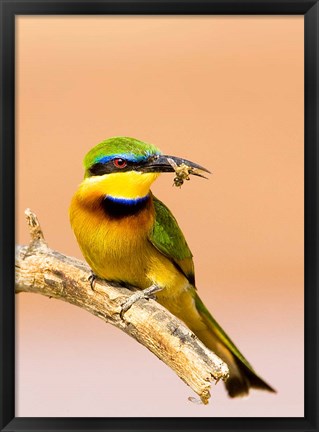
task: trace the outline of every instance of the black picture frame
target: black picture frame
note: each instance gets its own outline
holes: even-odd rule
[[[119,430],[123,431],[158,430],[174,431],[181,430],[247,431],[254,430],[281,431],[303,430],[308,431],[318,431],[318,390],[319,386],[318,373],[318,290],[318,206],[319,124],[318,120],[319,82],[319,1],[307,0],[161,0],[104,0],[90,1],[58,0],[54,1],[38,0],[0,0],[1,12],[1,126],[0,239],[0,344],[1,355],[0,378],[0,431],[96,431],[106,431]],[[304,182],[305,192],[305,374],[305,416],[293,418],[209,418],[29,418],[15,417],[15,369],[14,364],[15,352],[14,331],[15,325],[14,302],[14,250],[15,196],[14,191],[15,177],[14,170],[15,152],[14,91],[15,75],[15,15],[49,15],[47,14],[64,15],[123,14],[135,15],[162,14],[185,14],[278,15],[304,15],[305,31],[305,174]]]

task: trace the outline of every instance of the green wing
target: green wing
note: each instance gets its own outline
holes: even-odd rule
[[[155,212],[155,221],[152,232],[150,232],[149,239],[154,246],[162,253],[171,260],[188,279],[191,284],[195,284],[194,275],[194,267],[192,258],[192,254],[189,248],[182,232],[176,220],[168,208],[159,200],[155,197],[153,197]]]
[[[155,211],[155,222],[149,237],[150,242],[164,255],[169,258],[184,275],[188,278],[189,282],[193,285],[193,289],[189,291],[194,297],[196,307],[202,319],[206,324],[209,332],[214,339],[218,338],[234,355],[243,374],[248,377],[249,381],[253,387],[274,391],[270,386],[257,375],[252,367],[224,331],[219,325],[209,312],[195,291],[194,269],[192,257],[192,254],[180,229],[176,220],[168,208],[160,201],[153,196]],[[235,390],[238,391],[238,382],[233,383],[230,378],[227,383],[230,392],[232,386],[235,386]],[[188,321],[182,318],[186,322]]]
[[[177,264],[181,269],[184,274],[188,277],[194,278],[194,269],[193,265],[192,254],[189,248],[182,232],[176,220],[168,208],[159,200],[153,196],[155,211],[155,223],[149,238],[153,245],[161,252]],[[240,359],[243,364],[252,371],[252,367],[240,352],[209,312],[199,297],[195,294],[195,304],[202,317],[207,324],[236,357]]]
[[[155,222],[149,237],[150,242],[164,255],[170,259],[176,266],[188,279],[194,288],[190,291],[194,297],[196,307],[203,321],[206,323],[207,327],[213,338],[218,338],[234,355],[244,375],[248,377],[251,384],[254,387],[266,389],[270,391],[275,391],[257,375],[252,367],[220,326],[209,312],[195,291],[194,269],[192,257],[192,254],[180,229],[176,220],[168,208],[157,198],[153,197],[155,210]],[[228,380],[230,388],[232,385],[232,380]]]

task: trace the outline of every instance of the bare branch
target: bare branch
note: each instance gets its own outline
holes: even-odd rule
[[[124,331],[146,347],[171,368],[187,384],[198,394],[204,404],[209,402],[211,381],[227,380],[228,374],[228,367],[223,361],[207,348],[201,342],[183,323],[154,300],[139,300],[120,318],[121,305],[132,295],[132,291],[120,286],[97,280],[93,291],[88,280],[90,269],[85,263],[77,259],[65,256],[47,247],[41,228],[36,216],[31,210],[27,209],[26,213],[31,235],[31,242],[29,246],[17,246],[16,253],[16,293],[25,292],[36,293],[62,300],[82,308]]]

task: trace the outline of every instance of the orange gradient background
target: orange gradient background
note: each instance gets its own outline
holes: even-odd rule
[[[18,16],[16,20],[16,57],[17,63],[16,134],[17,243],[26,244],[29,240],[23,209],[30,207],[38,215],[49,246],[65,254],[82,258],[68,221],[69,202],[83,176],[82,159],[88,150],[103,139],[118,135],[132,136],[157,145],[163,152],[190,159],[212,170],[210,181],[194,178],[180,189],[172,188],[173,174],[165,174],[158,179],[152,191],[169,206],[176,217],[194,254],[198,290],[205,303],[261,376],[279,391],[277,395],[253,390],[248,398],[232,400],[227,397],[223,384],[213,385],[211,403],[207,406],[191,403],[187,397],[196,395],[158,359],[128,336],[84,311],[63,302],[31,294],[18,294],[16,304],[16,415],[21,416],[292,416],[303,416],[303,64],[303,16],[69,16]]]

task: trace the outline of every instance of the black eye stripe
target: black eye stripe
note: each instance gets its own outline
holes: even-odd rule
[[[141,165],[141,164],[137,162],[133,162],[123,159],[122,160],[126,163],[126,167],[116,167],[114,164],[115,159],[113,159],[105,163],[101,163],[99,162],[92,165],[88,170],[91,176],[96,176],[113,173],[116,172],[123,172],[131,170]]]
[[[107,164],[97,163],[93,165],[89,168],[89,170],[90,174],[94,176],[97,175],[102,175],[106,173],[105,170],[106,166],[105,165]]]

